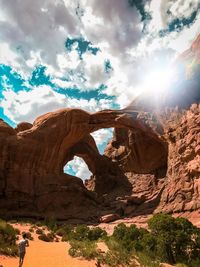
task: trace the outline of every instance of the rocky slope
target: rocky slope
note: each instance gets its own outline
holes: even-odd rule
[[[63,109],[43,115],[36,119],[33,124],[22,122],[14,129],[0,119],[0,216],[44,217],[53,217],[63,220],[95,222],[100,216],[111,213],[116,213],[114,218],[121,216],[135,216],[139,214],[149,214],[162,211],[175,212],[198,211],[200,206],[200,109],[199,64],[200,38],[199,36],[190,49],[185,52],[177,61],[175,65],[178,71],[178,80],[165,95],[141,95],[130,104],[125,110],[107,110],[91,114],[79,109]],[[76,155],[84,159],[93,175],[84,185],[80,178],[68,175],[63,172],[63,167]],[[108,145],[104,155],[100,155],[94,140],[90,134],[98,129],[115,127],[114,136]]]

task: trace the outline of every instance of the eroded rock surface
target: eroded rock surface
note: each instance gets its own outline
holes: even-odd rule
[[[161,201],[159,206],[158,211],[176,212],[196,210],[200,208],[200,104],[193,104],[189,110],[185,112],[185,113],[179,121],[177,121],[177,125],[168,129],[167,135],[169,147],[168,165],[167,178],[165,181],[165,188],[161,198]]]
[[[63,173],[63,167],[74,155],[78,155],[84,158],[92,172],[97,176],[95,185],[92,189],[100,193],[111,191],[116,187],[127,188],[129,183],[124,178],[121,170],[118,171],[118,166],[106,157],[99,155],[93,139],[89,134],[94,131],[102,128],[113,127],[123,127],[133,129],[139,129],[147,133],[156,140],[160,141],[160,133],[149,127],[150,121],[148,117],[142,123],[138,117],[138,112],[133,111],[131,115],[121,111],[103,111],[91,114],[79,109],[64,109],[58,111],[46,114],[36,119],[31,128],[24,130],[14,130],[2,120],[0,126],[0,205],[0,215],[9,215],[36,217],[54,216],[59,219],[83,219],[91,220],[99,216],[101,204],[96,195],[85,188],[81,179]],[[23,123],[23,127],[28,125]]]

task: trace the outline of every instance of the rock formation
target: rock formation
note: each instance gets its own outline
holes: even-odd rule
[[[200,107],[200,78],[200,35],[188,50],[182,55],[178,59],[175,63],[179,76],[177,81],[170,89],[164,97],[156,95],[151,97],[146,94],[140,96],[131,103],[124,111],[135,109],[141,112],[150,112],[151,116],[156,116],[163,128],[164,132],[163,136],[164,142],[162,143],[152,141],[144,133],[140,133],[127,129],[115,129],[115,133],[113,138],[106,148],[105,154],[118,164],[124,172],[130,182],[133,186],[132,193],[132,215],[140,213],[157,212],[165,211],[170,213],[197,210],[200,208]]]
[[[100,193],[104,193],[111,190],[115,187],[130,188],[129,184],[127,180],[118,166],[106,157],[99,154],[94,141],[90,133],[101,128],[114,127],[127,127],[133,130],[138,129],[143,132],[147,132],[150,137],[160,142],[161,128],[157,128],[157,123],[144,116],[143,121],[137,118],[139,114],[135,110],[130,114],[120,111],[103,111],[91,114],[79,109],[65,109],[49,113],[37,118],[31,126],[24,123],[19,126],[15,130],[1,120],[0,127],[0,195],[1,199],[0,206],[0,215],[6,214],[9,215],[36,217],[53,216],[60,219],[85,218],[90,218],[99,215],[99,206],[101,204],[95,194],[87,190],[80,179],[63,173],[63,168],[68,161],[75,155],[79,155],[84,158],[92,172],[97,175],[96,184],[93,188]],[[156,126],[151,128],[150,124]]]
[[[177,124],[168,128],[168,132],[166,133],[166,137],[168,140],[169,148],[168,165],[168,169],[163,192],[161,199],[160,204],[156,211],[174,212],[189,211],[200,209],[200,104],[193,104],[184,114],[177,122]]]
[[[130,216],[162,211],[173,212],[181,212],[200,209],[200,121],[199,54],[199,37],[188,51],[183,54],[176,62],[176,66],[181,69],[179,73],[180,77],[178,81],[165,96],[161,95],[141,95],[126,108],[122,110],[106,110],[91,114],[79,109],[64,109],[45,114],[36,119],[33,124],[22,122],[14,129],[0,119],[0,216],[35,217],[39,218],[52,217],[62,220],[75,221],[97,221],[101,215],[112,214]],[[64,173],[63,168],[75,155],[83,158],[93,175],[84,185],[81,179]],[[98,129],[115,127],[114,135],[107,147],[104,155],[100,155],[93,138],[90,134]],[[195,62],[194,66],[187,68]],[[182,66],[185,66],[184,72]]]

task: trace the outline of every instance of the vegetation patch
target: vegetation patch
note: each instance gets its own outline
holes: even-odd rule
[[[95,259],[100,263],[106,264],[108,266],[135,266],[138,261],[142,267],[157,267],[161,266],[160,262],[164,262],[182,267],[200,267],[200,230],[186,219],[182,218],[174,218],[170,215],[166,214],[156,214],[148,222],[149,231],[142,228],[138,228],[134,225],[129,226],[129,227],[122,223],[116,226],[112,236],[107,236],[103,230],[97,227],[92,229],[86,226],[82,225],[76,227],[67,235],[71,246],[69,254],[74,257],[83,257],[87,259]],[[96,242],[103,239],[108,248],[108,251],[103,253],[98,250]]]
[[[42,234],[38,236],[38,240],[39,239],[46,242],[53,242],[53,241],[49,236],[45,234]]]
[[[88,260],[93,259],[95,259],[98,255],[97,249],[97,245],[96,242],[87,240],[81,241],[75,240],[71,240],[70,243],[69,255],[73,257],[83,257]]]
[[[45,232],[41,229],[40,228],[36,229],[36,234],[41,235],[45,234],[43,233]]]
[[[17,255],[18,250],[17,247],[16,242],[17,238],[16,233],[16,229],[13,228],[13,226],[2,220],[0,220],[0,254],[9,255],[9,256],[13,256]]]

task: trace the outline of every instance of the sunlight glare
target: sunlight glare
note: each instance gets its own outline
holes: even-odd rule
[[[142,85],[141,88],[143,92],[152,92],[161,93],[167,90],[171,84],[174,80],[175,74],[173,69],[165,68],[167,69],[156,69],[148,73],[145,77]]]

